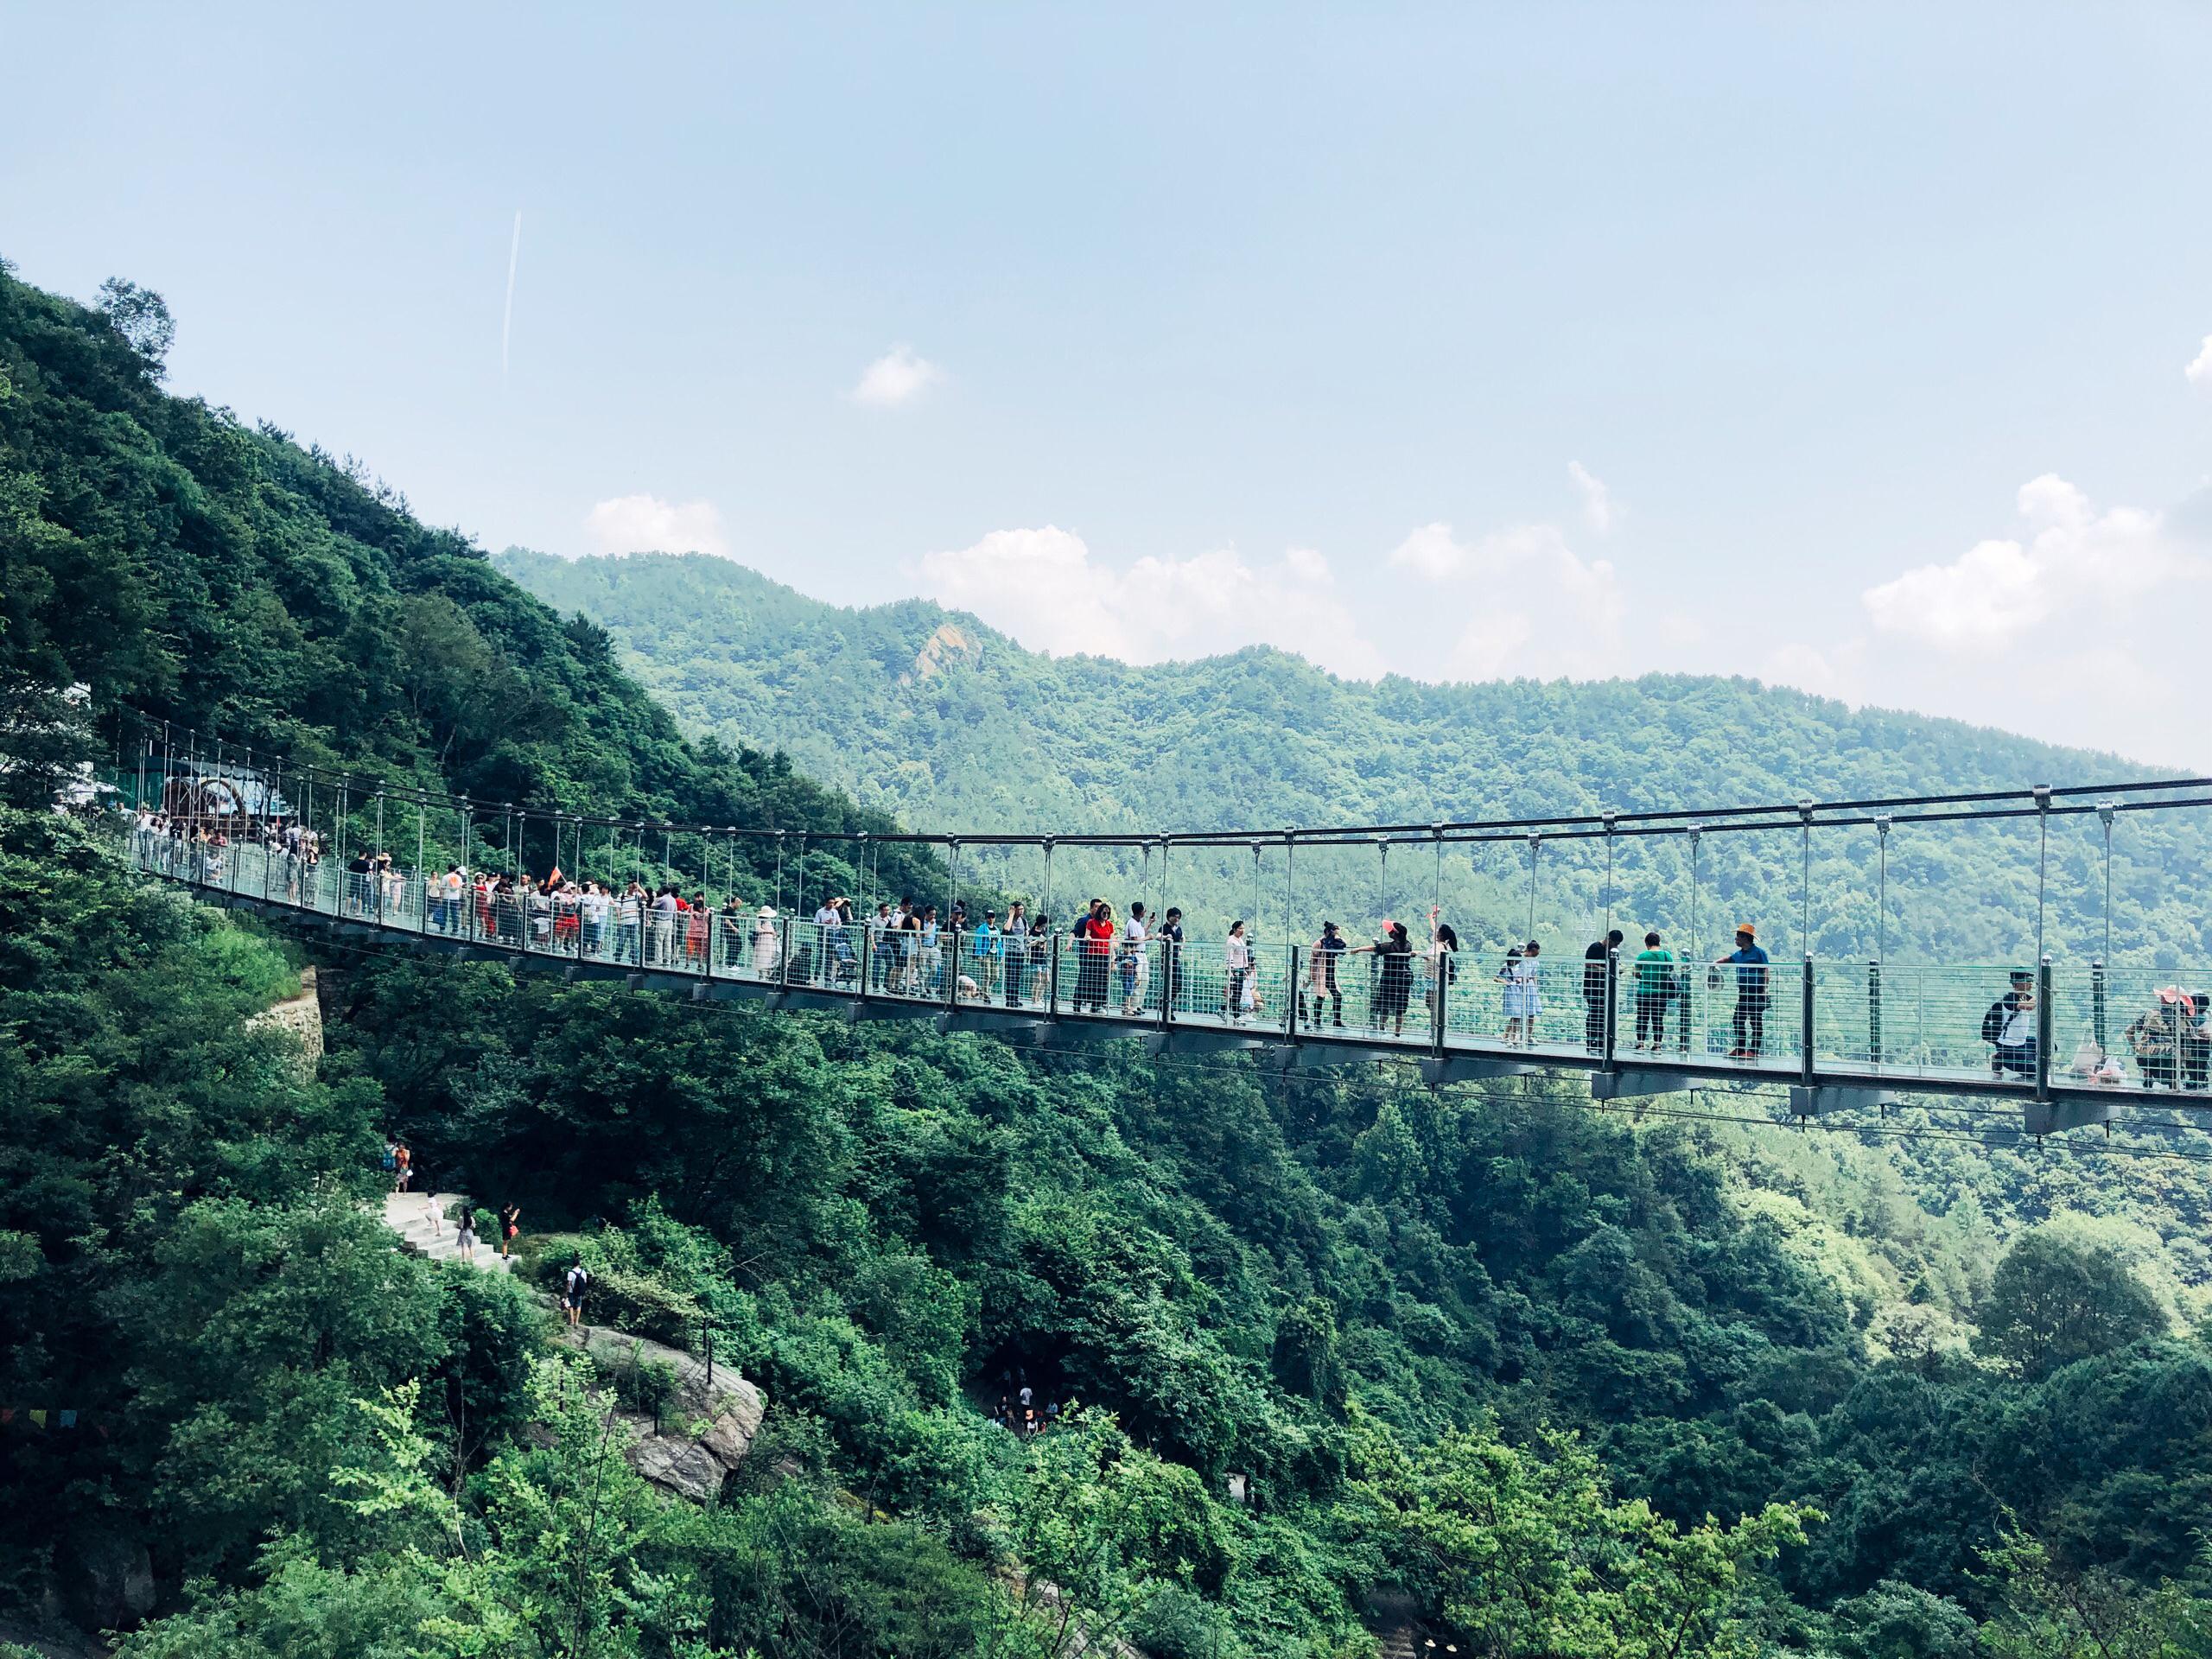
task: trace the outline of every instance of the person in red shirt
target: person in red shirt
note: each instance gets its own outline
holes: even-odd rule
[[[1093,1012],[1103,1013],[1108,995],[1109,963],[1115,929],[1110,907],[1103,899],[1094,899],[1090,912],[1076,927],[1078,969],[1074,1009],[1083,1013],[1087,1004]]]

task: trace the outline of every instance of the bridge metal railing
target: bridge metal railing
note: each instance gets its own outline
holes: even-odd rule
[[[615,969],[821,991],[893,1002],[1300,1039],[1351,1040],[1412,1053],[1475,1053],[1633,1065],[1686,1062],[1807,1082],[1837,1074],[1911,1084],[1989,1080],[2035,1088],[2120,1086],[2212,1100],[2212,969],[2111,969],[2103,964],[1927,964],[1856,961],[1773,962],[1754,974],[1736,964],[1508,958],[1496,950],[1394,957],[1359,944],[1338,952],[1255,942],[1085,940],[1058,928],[1049,935],[879,931],[861,921],[823,923],[743,906],[677,910],[648,895],[480,890],[474,882],[381,864],[367,869],[250,842],[236,845],[136,832],[127,844],[138,868],[179,881],[383,930]]]

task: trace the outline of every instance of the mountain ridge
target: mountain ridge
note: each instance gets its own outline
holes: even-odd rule
[[[784,752],[808,772],[926,833],[1141,833],[1471,821],[2006,789],[2149,776],[2113,754],[2072,749],[1943,717],[1842,703],[1733,676],[1649,675],[1632,681],[1347,682],[1275,647],[1147,666],[1033,652],[975,618],[912,598],[868,607],[835,607],[727,560],[700,555],[633,554],[572,562],[511,548],[493,563],[550,605],[606,628],[622,663],[691,733]],[[2028,826],[1901,826],[1892,849],[1888,928],[1875,925],[1878,852],[1872,830],[1825,832],[1812,848],[1811,946],[1821,956],[1865,956],[1882,932],[1940,961],[1996,960],[2032,948],[2037,842]],[[1524,849],[1517,843],[1455,854],[1433,886],[1465,933],[1501,944],[1509,926],[1580,931],[1605,910],[1599,883],[1614,881],[1643,918],[1680,933],[1688,921],[1681,849],[1626,847],[1611,877],[1599,857],[1554,842],[1541,903],[1529,905]],[[2174,875],[2204,867],[2205,828],[2192,813],[2128,823],[2113,842],[2113,931],[2173,961],[2212,959],[2212,930],[2178,905]],[[1798,951],[1800,852],[1795,831],[1706,837],[1705,873],[1715,903],[1751,905],[1786,925],[1775,946]],[[2090,819],[2056,818],[2051,833],[2051,945],[2087,950],[2103,942],[2101,849]],[[1344,912],[1426,910],[1432,884],[1385,886],[1372,858],[1342,852],[1300,857]],[[1094,857],[1069,863],[1096,892],[1143,880],[1141,868]],[[1206,914],[1246,905],[1223,896],[1229,867],[1214,859]],[[931,649],[950,626],[966,648]],[[1008,891],[1034,875],[1009,860]]]

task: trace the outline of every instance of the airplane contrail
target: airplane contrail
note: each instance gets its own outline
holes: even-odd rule
[[[504,390],[506,384],[513,299],[522,219],[521,212],[518,209],[514,219],[502,331],[502,382]]]

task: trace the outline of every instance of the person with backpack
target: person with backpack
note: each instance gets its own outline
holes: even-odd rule
[[[2034,975],[2031,970],[2017,969],[2010,975],[2010,989],[1986,1009],[1980,1027],[1981,1040],[1993,1046],[1992,1076],[2001,1078],[2007,1074],[2032,1077],[2037,1068],[2037,1021]]]
[[[581,1326],[592,1275],[579,1257],[569,1270],[564,1280],[564,1293],[562,1304],[566,1314],[566,1323],[571,1326]]]
[[[1674,955],[1662,948],[1661,935],[1654,930],[1644,936],[1644,947],[1636,957],[1635,1050],[1656,1052],[1664,1046],[1668,1005],[1676,991]]]

